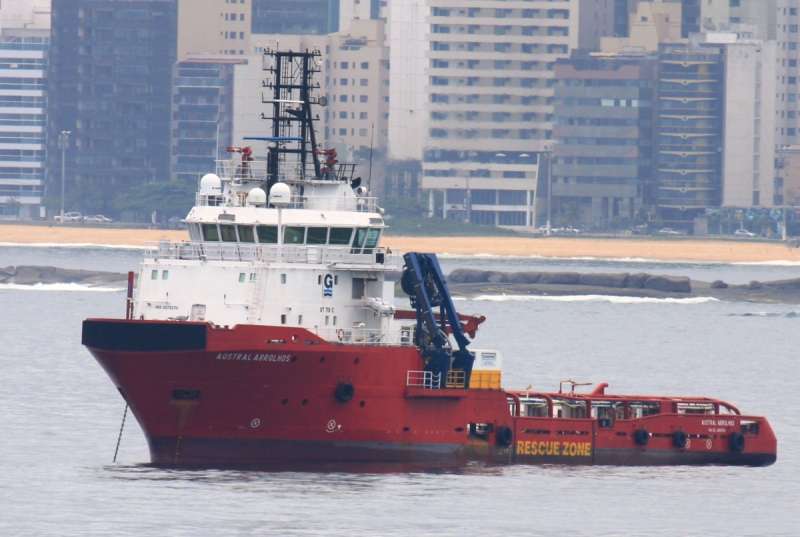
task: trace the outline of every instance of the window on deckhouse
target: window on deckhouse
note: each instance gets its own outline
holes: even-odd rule
[[[290,226],[284,228],[284,244],[303,244],[305,239],[305,227],[300,227]]]
[[[238,225],[237,229],[240,242],[244,242],[251,243],[255,242],[254,229],[252,226],[242,225]]]
[[[202,228],[203,238],[204,241],[219,241],[219,232],[216,224],[202,224]]]
[[[350,245],[351,240],[353,233],[353,228],[330,228],[330,238],[329,243],[332,245],[337,245],[346,246]]]
[[[306,243],[310,245],[323,245],[327,243],[328,232],[328,228],[322,227],[308,227],[307,234]]]
[[[221,224],[219,225],[222,241],[227,242],[237,242],[237,238],[236,233],[235,226],[231,225],[226,225]]]
[[[257,228],[258,242],[266,244],[276,244],[278,236],[277,231],[277,226],[263,225],[259,225]]]

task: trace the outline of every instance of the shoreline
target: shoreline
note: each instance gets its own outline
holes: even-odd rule
[[[449,255],[478,256],[482,255],[562,259],[587,258],[614,260],[642,260],[668,262],[734,263],[771,263],[779,262],[800,263],[800,249],[777,242],[713,239],[632,237],[628,238],[556,237],[421,237],[385,235],[382,245],[398,251],[423,251]],[[160,240],[180,241],[187,237],[186,230],[141,229],[74,226],[1,224],[0,229],[0,244],[26,246],[82,246],[143,248],[156,245]]]

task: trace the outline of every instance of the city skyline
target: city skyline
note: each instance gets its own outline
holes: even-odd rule
[[[128,210],[131,200],[165,184],[187,193],[228,146],[240,146],[263,129],[261,94],[262,52],[268,48],[297,46],[318,49],[324,54],[318,90],[328,103],[319,113],[317,138],[351,159],[373,155],[373,190],[423,208],[428,217],[531,230],[547,225],[604,229],[650,222],[700,232],[708,228],[707,215],[718,208],[771,208],[794,202],[800,174],[791,164],[799,132],[797,108],[798,0],[699,2],[692,0],[558,0],[542,4],[534,2],[431,0],[309,0],[306,9],[267,0],[203,0],[202,6],[182,0],[67,0],[54,2],[51,25],[47,1],[2,3],[3,33],[38,30],[52,36],[43,51],[41,113],[48,123],[37,148],[8,147],[9,151],[34,151],[41,173],[8,166],[0,181],[0,217],[46,219],[56,213],[63,155],[69,209],[143,219],[144,212]],[[608,90],[587,85],[577,98],[567,64],[625,61],[638,54],[656,66],[638,75],[638,87],[652,87],[652,98],[605,97]],[[636,114],[638,125],[621,136],[601,134],[603,126],[575,115],[597,106],[597,113],[610,113],[603,98]],[[70,131],[69,147],[62,152],[57,133]],[[681,69],[686,62],[707,67]]]

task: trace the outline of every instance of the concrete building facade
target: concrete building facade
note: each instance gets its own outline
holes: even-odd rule
[[[529,227],[535,226],[535,202],[542,154],[552,148],[553,92],[553,66],[556,60],[567,57],[575,48],[596,48],[601,36],[613,33],[613,11],[608,9],[606,2],[586,0],[557,0],[529,5],[493,0],[462,2],[447,0],[429,0],[428,39],[426,134],[422,163],[422,188],[428,193],[429,215],[486,225]]]
[[[776,99],[775,85],[776,77],[776,41],[742,40],[734,34],[707,34],[706,42],[724,42],[725,63],[724,104],[724,140],[722,170],[722,206],[727,207],[773,207],[775,200],[775,129],[771,119],[775,117]]]
[[[365,155],[371,147],[384,154],[387,143],[388,132],[389,57],[385,42],[385,23],[381,20],[353,20],[348,31],[329,35],[324,60],[326,71],[324,81],[329,102],[325,109],[325,139],[329,145],[350,153]]]
[[[0,28],[41,30],[50,28],[51,6],[51,0],[3,0],[0,4]]]
[[[583,228],[606,229],[612,227],[629,227],[643,208],[652,185],[653,163],[653,111],[657,62],[655,55],[597,54],[574,54],[571,58],[556,61],[554,145],[550,186],[551,221],[554,226],[579,226]]]
[[[639,2],[631,5],[631,11],[625,11],[628,18],[626,34],[621,36],[603,37],[601,41],[601,51],[614,53],[627,51],[656,52],[660,44],[680,42],[682,39],[681,13],[681,4],[674,2]]]
[[[429,25],[428,21],[430,10],[427,0],[391,0],[388,12],[388,39],[390,59],[389,86],[389,157],[392,161],[415,163],[421,163],[425,141],[424,133],[427,123],[428,103]]]
[[[178,60],[182,61],[192,57],[207,57],[211,55],[226,55],[243,56],[251,53],[250,39],[252,23],[252,0],[178,0],[178,39],[177,52]]]

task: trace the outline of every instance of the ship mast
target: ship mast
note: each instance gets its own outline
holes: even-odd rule
[[[309,178],[318,179],[322,176],[311,104],[325,105],[320,99],[312,96],[312,90],[319,90],[319,84],[313,81],[314,75],[320,72],[319,61],[321,54],[318,50],[301,52],[265,50],[265,70],[271,74],[271,78],[264,81],[262,87],[271,91],[262,95],[262,103],[273,105],[271,116],[261,115],[272,122],[271,136],[255,138],[273,143],[268,147],[267,164],[267,191],[274,184],[282,180],[279,170],[286,169],[286,161],[292,158],[296,161],[296,177],[301,180]]]

